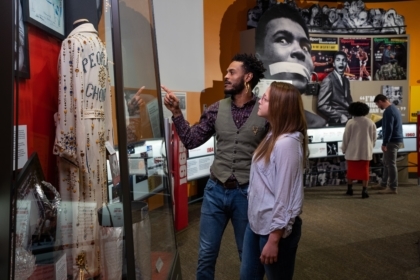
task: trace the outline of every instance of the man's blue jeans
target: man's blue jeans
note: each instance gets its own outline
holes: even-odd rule
[[[290,280],[293,278],[295,261],[298,245],[301,235],[301,229],[302,221],[300,217],[296,217],[295,222],[292,228],[292,233],[286,238],[281,238],[279,245],[278,258],[276,263],[265,265],[262,264],[260,260],[261,253],[268,240],[269,235],[259,235],[254,233],[248,224],[245,233],[242,264],[241,263],[240,278],[242,280],[262,280],[265,273],[268,280]]]
[[[197,272],[197,279],[214,279],[215,268],[216,260],[218,256],[223,233],[230,219],[233,227],[240,260],[242,254],[243,240],[246,227],[248,223],[247,211],[248,205],[247,195],[248,189],[248,185],[241,188],[231,189],[226,189],[221,185],[211,179],[209,179],[204,190],[203,201],[201,210],[200,227],[200,236],[199,254]]]
[[[398,172],[396,162],[398,150],[399,150],[402,144],[403,143],[393,143],[389,142],[391,143],[387,143],[386,148],[387,146],[387,151],[383,153],[383,173],[382,177],[381,186],[384,187],[388,186],[392,189],[396,189],[398,186]]]

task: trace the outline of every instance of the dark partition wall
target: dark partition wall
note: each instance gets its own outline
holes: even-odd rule
[[[11,217],[10,212],[11,191],[12,179],[12,157],[13,151],[12,147],[13,139],[13,95],[14,71],[10,71],[13,67],[13,52],[14,32],[13,24],[14,14],[13,1],[0,1],[0,8],[3,13],[0,19],[1,32],[0,32],[3,42],[0,46],[0,74],[2,78],[0,85],[0,91],[3,95],[1,99],[0,106],[1,117],[0,118],[0,133],[2,136],[0,141],[2,158],[0,165],[1,174],[0,179],[0,218],[2,225],[0,232],[0,247],[4,251],[0,256],[0,275],[9,275],[10,271],[10,249],[11,245],[10,222]]]

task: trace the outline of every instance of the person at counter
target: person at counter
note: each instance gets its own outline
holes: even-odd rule
[[[261,61],[253,55],[237,54],[233,58],[224,78],[224,93],[231,96],[210,105],[203,113],[198,124],[191,126],[184,118],[179,105],[179,101],[172,91],[165,86],[161,86],[166,93],[164,100],[164,106],[173,113],[172,119],[181,140],[187,149],[193,149],[205,143],[216,132],[217,148],[214,161],[210,169],[211,174],[204,191],[200,222],[198,267],[197,268],[197,279],[214,279],[216,260],[218,256],[223,233],[227,224],[231,220],[234,230],[236,243],[240,260],[242,256],[242,249],[245,230],[248,223],[247,211],[248,207],[248,193],[249,175],[252,156],[254,151],[266,134],[268,129],[268,124],[264,118],[258,116],[258,97],[252,94],[252,90],[263,77],[265,69]]]
[[[343,136],[343,140],[341,148],[347,163],[347,173],[348,187],[346,195],[353,195],[352,184],[353,180],[362,180],[362,198],[368,198],[367,186],[369,181],[369,164],[372,159],[373,150],[376,140],[376,125],[372,120],[366,117],[369,112],[369,107],[367,104],[360,102],[352,102],[348,108],[349,114],[354,117],[348,121]]]

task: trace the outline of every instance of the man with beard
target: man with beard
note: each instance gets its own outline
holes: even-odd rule
[[[283,81],[291,81],[296,88],[303,94],[306,90],[307,85],[311,78],[311,74],[314,69],[311,53],[311,46],[308,29],[304,20],[297,10],[286,4],[279,3],[266,11],[261,17],[255,33],[255,45],[256,55],[263,63],[267,69],[265,73],[265,78]],[[308,127],[321,127],[325,125],[325,120],[321,117],[309,112],[305,110],[305,114]]]
[[[206,142],[212,135],[216,134],[217,148],[214,161],[210,169],[210,177],[204,191],[200,222],[200,241],[197,274],[197,279],[214,279],[215,266],[220,247],[222,236],[227,224],[231,219],[234,230],[239,257],[241,260],[244,233],[248,222],[247,211],[248,205],[247,194],[251,161],[253,152],[266,134],[268,125],[264,118],[258,117],[258,99],[251,91],[264,75],[265,67],[254,55],[238,54],[233,57],[224,78],[225,84],[225,94],[230,96],[211,105],[204,112],[198,124],[192,126],[185,120],[179,107],[179,99],[165,86],[161,87],[166,93],[163,104],[174,114],[172,118],[180,138],[187,149],[191,149],[199,146]]]
[[[343,75],[347,65],[347,57],[345,53],[341,51],[335,52],[333,65],[334,69],[322,82],[320,92],[318,98],[318,109],[327,119],[328,125],[336,125],[345,124],[348,120],[350,116],[348,112],[348,108],[352,100],[350,93],[350,87],[349,80]]]

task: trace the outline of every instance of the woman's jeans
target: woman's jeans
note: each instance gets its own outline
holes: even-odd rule
[[[259,235],[254,233],[248,224],[245,232],[243,252],[242,253],[242,261],[240,273],[240,280],[263,279],[265,273],[268,280],[290,280],[293,278],[295,261],[298,245],[301,235],[301,229],[302,221],[299,216],[296,219],[292,229],[292,233],[286,238],[281,238],[279,243],[278,260],[272,264],[263,265],[260,260],[261,253],[268,240],[269,235]]]

